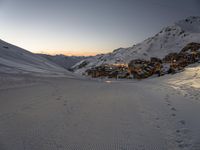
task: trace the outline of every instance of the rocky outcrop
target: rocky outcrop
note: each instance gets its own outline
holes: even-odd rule
[[[181,53],[171,53],[164,58],[163,61],[165,63],[169,63],[170,65],[169,71],[167,72],[172,73],[170,72],[174,73],[180,70],[182,70],[187,66],[194,63],[198,62],[200,59],[200,44],[198,43],[190,43],[184,47],[180,52]]]
[[[179,53],[171,53],[167,55],[162,59],[161,59],[154,57],[150,58],[150,60],[140,59],[135,59],[129,62],[128,66],[124,65],[112,65],[106,64],[96,67],[87,70],[86,73],[88,75],[96,78],[97,77],[121,78],[131,78],[142,79],[147,78],[153,75],[155,75],[160,76],[165,74],[176,73],[182,70],[187,66],[196,62],[200,61],[200,44],[198,43],[190,43],[184,47]]]
[[[199,52],[200,50],[200,44],[199,43],[195,43],[194,42],[190,43],[181,50],[181,53],[188,52]]]

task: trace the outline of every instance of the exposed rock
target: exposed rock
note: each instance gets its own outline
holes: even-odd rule
[[[167,55],[162,59],[157,58],[155,57],[151,57],[150,60],[140,59],[135,59],[133,60],[128,63],[128,67],[125,65],[119,65],[121,64],[116,65],[112,65],[106,64],[89,69],[86,71],[87,75],[94,77],[99,77],[120,78],[130,78],[132,77],[138,79],[142,79],[147,78],[153,75],[162,76],[160,75],[169,74],[173,74],[182,71],[187,66],[196,62],[200,61],[200,44],[196,43],[190,43],[184,47],[179,53],[171,53]]]
[[[190,43],[181,50],[181,53],[186,52],[199,52],[200,50],[200,44],[199,43],[195,43],[194,42]]]

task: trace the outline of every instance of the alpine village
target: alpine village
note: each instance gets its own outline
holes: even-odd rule
[[[191,64],[198,62],[200,63],[200,44],[198,43],[190,43],[184,47],[179,53],[171,53],[167,55],[162,59],[154,57],[150,58],[150,60],[138,59],[133,60],[131,61],[127,64],[105,64],[92,68],[88,69],[84,74],[85,75],[90,76],[94,78],[119,78],[124,79],[122,78],[131,79],[143,79],[147,78],[151,76],[162,76],[166,74],[174,74],[178,72],[183,71],[185,67]],[[81,65],[85,65],[88,63],[83,61],[84,64]]]

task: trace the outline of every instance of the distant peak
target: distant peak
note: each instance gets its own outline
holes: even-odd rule
[[[191,21],[200,21],[200,16],[189,16],[191,17],[187,17],[185,20],[186,22]]]
[[[200,16],[192,16],[188,17],[184,19],[180,20],[177,22],[176,23],[176,24],[183,23],[189,24],[196,23],[200,23]]]
[[[192,16],[188,17],[185,19],[179,21],[175,23],[175,25],[180,27],[184,30],[188,32],[195,33],[200,33],[200,16]]]

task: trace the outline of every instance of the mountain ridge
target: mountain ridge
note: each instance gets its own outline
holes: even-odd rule
[[[26,50],[6,42],[2,40],[0,40],[0,72],[3,73],[9,73],[16,74],[14,73],[31,74],[51,75],[60,75],[71,74],[70,72],[56,64],[50,61],[45,58],[32,53]]]
[[[125,48],[121,48],[117,49],[112,52],[111,53],[98,55],[88,59],[83,60],[72,67],[72,68],[76,74],[77,73],[81,74],[87,70],[93,67],[99,66],[103,64],[128,64],[131,60],[136,59],[149,59],[152,57],[164,58],[167,54],[174,52],[178,52],[185,46],[189,43],[193,42],[200,43],[200,17],[196,16],[192,16],[185,19],[178,21],[171,25],[166,27],[162,28],[160,32],[149,38],[148,38],[142,42],[132,46],[133,47]],[[84,63],[87,65],[82,65]]]
[[[62,67],[68,70],[70,70],[71,67],[77,63],[84,59],[91,58],[88,56],[89,57],[83,56],[67,56],[60,54],[61,55],[56,55],[40,54],[36,54],[43,57],[49,60]]]

